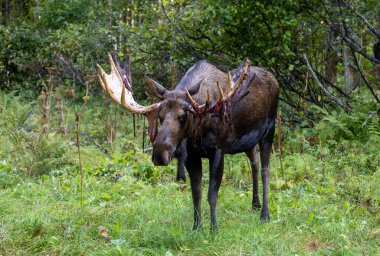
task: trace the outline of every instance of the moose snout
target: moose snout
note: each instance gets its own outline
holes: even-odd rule
[[[170,159],[169,156],[168,151],[163,151],[165,152],[156,153],[158,152],[153,152],[153,155],[152,160],[155,166],[166,166],[170,163]]]
[[[166,166],[170,163],[173,152],[174,152],[173,148],[174,147],[169,144],[155,144],[153,148],[153,152],[152,159],[154,165],[157,166]]]

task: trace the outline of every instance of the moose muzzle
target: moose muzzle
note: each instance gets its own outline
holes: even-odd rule
[[[175,148],[170,142],[169,144],[167,139],[162,142],[160,140],[156,140],[156,141],[153,146],[153,149],[152,160],[155,166],[165,166],[169,165],[170,162],[172,157],[175,150]]]

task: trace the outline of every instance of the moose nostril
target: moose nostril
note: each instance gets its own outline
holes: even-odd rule
[[[158,151],[154,150],[152,157],[152,162],[153,160],[154,165],[159,166],[166,166],[170,163],[170,159],[169,152],[168,150]]]
[[[172,151],[173,153],[175,149],[174,143],[172,143],[172,140],[169,134],[161,133],[157,138],[153,145],[153,154],[152,158],[153,162],[156,166],[166,166],[170,163]]]

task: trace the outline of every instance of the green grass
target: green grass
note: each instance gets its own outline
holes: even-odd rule
[[[323,178],[312,180],[303,180],[277,191],[273,181],[271,187],[270,202],[271,222],[260,224],[259,213],[250,211],[251,192],[248,184],[239,185],[229,180],[225,180],[220,192],[220,202],[218,208],[220,231],[215,234],[209,232],[209,209],[205,198],[203,204],[204,227],[199,231],[192,231],[192,205],[189,184],[179,184],[166,180],[154,185],[126,175],[115,181],[86,175],[84,199],[84,205],[80,207],[80,197],[79,178],[72,175],[45,176],[41,179],[17,177],[17,184],[0,190],[0,213],[2,217],[0,227],[0,251],[2,255],[171,255],[250,255],[377,255],[380,249],[380,231],[378,209],[374,209],[369,203],[351,200],[346,192],[352,188]],[[380,173],[379,169],[372,175],[364,177],[359,181],[360,185],[372,184],[374,180],[379,181]],[[111,237],[108,241],[98,233],[99,226],[107,228]]]

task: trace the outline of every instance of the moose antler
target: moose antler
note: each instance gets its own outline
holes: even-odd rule
[[[147,106],[143,106],[139,104],[135,101],[133,97],[132,86],[130,71],[130,62],[128,57],[126,61],[123,69],[117,60],[116,56],[112,56],[109,52],[108,56],[111,67],[111,73],[107,74],[102,68],[101,66],[97,64],[98,72],[98,76],[100,83],[103,88],[109,95],[114,101],[120,104],[128,110],[133,113],[140,114],[146,114],[155,110],[159,108],[161,102],[157,103]]]
[[[130,60],[127,56],[124,67],[121,66],[116,56],[109,53],[109,60],[111,67],[111,73],[107,74],[101,67],[101,66],[97,64],[98,72],[98,76],[100,83],[103,88],[107,93],[114,101],[120,104],[128,110],[133,113],[140,114],[145,114],[148,120],[148,132],[152,143],[154,142],[157,135],[157,126],[156,122],[157,116],[157,111],[161,104],[161,102],[157,103],[147,106],[143,106],[139,104],[134,100],[133,96],[132,85],[132,81],[130,71]]]
[[[227,75],[227,86],[224,92],[218,80],[216,83],[219,93],[219,98],[217,102],[212,105],[210,100],[209,91],[207,99],[206,104],[204,104],[199,106],[188,92],[186,88],[187,96],[197,116],[203,116],[210,112],[214,112],[215,108],[218,112],[223,102],[227,102],[237,91],[242,86],[244,78],[247,73],[250,64],[250,60],[246,57],[238,70],[232,78],[230,71]],[[254,76],[248,83],[247,87],[250,85],[254,78]],[[233,83],[236,79],[236,83]]]
[[[248,68],[250,64],[250,60],[247,58],[245,58],[240,68],[236,73],[234,78],[231,78],[231,76],[230,72],[228,72],[228,76],[227,81],[228,79],[228,84],[225,93],[225,98],[227,99],[233,96],[237,90],[241,85],[244,79],[244,76],[247,74]],[[233,86],[232,81],[236,79],[238,77],[239,77],[234,85]],[[240,72],[240,76],[239,74]]]

